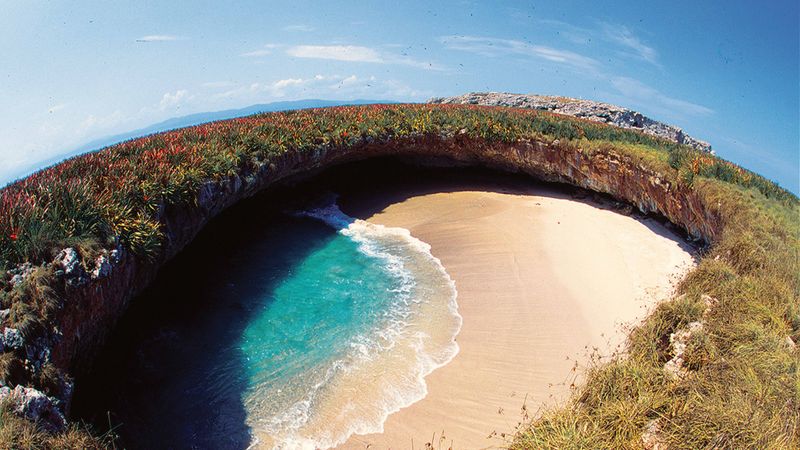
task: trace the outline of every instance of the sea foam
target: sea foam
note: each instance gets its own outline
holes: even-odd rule
[[[432,255],[430,245],[412,236],[408,229],[389,227],[353,218],[343,213],[332,196],[323,206],[293,212],[293,215],[321,220],[357,244],[360,252],[367,256],[399,282],[390,292],[394,297],[390,307],[381,312],[381,327],[356,334],[349,343],[350,350],[326,366],[325,373],[312,385],[306,387],[301,399],[282,411],[265,417],[259,413],[271,399],[255,388],[246,401],[249,416],[248,421],[253,431],[253,447],[269,447],[283,449],[333,447],[344,442],[353,434],[380,433],[389,415],[424,398],[427,394],[426,375],[453,360],[459,350],[455,338],[461,327],[462,319],[458,312],[456,286],[439,259]]]

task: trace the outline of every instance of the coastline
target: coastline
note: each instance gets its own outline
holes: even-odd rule
[[[279,416],[256,419],[260,404],[272,401],[270,395],[253,391],[253,417],[249,418],[254,440],[249,448],[328,448],[341,444],[353,433],[370,433],[380,429],[388,416],[424,398],[427,394],[425,379],[430,373],[448,364],[459,351],[455,338],[460,330],[462,319],[458,312],[456,288],[440,260],[431,254],[429,245],[412,236],[407,229],[386,226],[352,218],[344,214],[332,198],[331,203],[300,211],[294,215],[320,220],[358,246],[359,252],[371,259],[369,265],[376,265],[400,280],[400,286],[393,288],[390,295],[396,303],[383,310],[381,315],[388,319],[380,328],[369,331],[373,335],[359,334],[350,344],[350,352],[340,356],[327,369],[325,378],[299,401]],[[271,430],[261,430],[262,424],[277,419],[278,427]],[[375,304],[380,295],[373,290],[365,299]],[[330,270],[341,273],[342,267],[337,265]],[[364,314],[363,308],[357,308],[359,316]],[[377,285],[370,288],[381,290]]]
[[[440,259],[457,286],[459,311],[465,321],[456,340],[461,350],[454,360],[425,377],[428,393],[425,398],[387,417],[382,433],[352,436],[340,449],[422,447],[428,442],[459,448],[491,448],[505,445],[504,435],[511,435],[525,414],[534,415],[538,409],[566,398],[579,371],[573,369],[588,364],[591,352],[607,355],[625,341],[626,326],[641,320],[657,301],[668,297],[673,285],[692,265],[691,249],[661,224],[651,219],[640,220],[609,210],[608,205],[578,201],[552,187],[522,183],[487,186],[469,184],[456,187],[443,181],[440,187],[421,192],[397,186],[398,192],[353,194],[342,199],[350,213],[373,223],[404,228],[431,246],[433,255]]]

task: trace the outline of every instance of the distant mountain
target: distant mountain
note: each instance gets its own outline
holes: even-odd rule
[[[105,137],[91,141],[75,149],[25,167],[21,167],[12,173],[7,174],[7,179],[0,179],[0,188],[14,180],[28,175],[40,169],[48,167],[65,159],[78,155],[103,148],[120,142],[156,133],[200,124],[215,121],[241,117],[263,112],[270,112],[334,106],[371,104],[378,103],[397,103],[396,101],[359,99],[346,101],[309,99],[305,100],[287,101],[253,105],[244,108],[219,111],[198,113],[169,119],[143,128],[120,134]]]

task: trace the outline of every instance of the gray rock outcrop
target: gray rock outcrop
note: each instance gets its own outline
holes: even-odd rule
[[[88,276],[81,265],[81,257],[75,249],[71,248],[64,248],[59,254],[56,259],[55,264],[63,269],[63,273],[70,285],[76,286],[84,284],[88,280]]]
[[[7,403],[14,412],[33,421],[48,430],[55,431],[62,430],[66,424],[66,420],[63,414],[57,405],[58,401],[33,388],[26,387],[17,385],[14,389],[4,386],[0,388],[0,403]]]
[[[696,139],[686,134],[680,128],[653,120],[636,111],[606,103],[572,98],[567,97],[488,92],[489,93],[471,93],[453,97],[432,98],[427,103],[446,104],[470,104],[492,106],[503,106],[550,111],[555,113],[577,117],[616,126],[622,128],[639,130],[647,134],[690,146],[701,151],[712,153],[711,145],[707,142]]]

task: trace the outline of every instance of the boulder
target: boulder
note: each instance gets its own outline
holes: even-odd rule
[[[74,248],[65,248],[59,253],[54,262],[56,265],[61,267],[68,284],[75,286],[81,285],[87,282],[89,277],[84,270],[81,264],[81,260],[80,256]]]
[[[49,397],[43,393],[35,389],[18,385],[13,390],[8,387],[4,387],[0,388],[0,402],[7,402],[14,413],[37,422],[46,429],[52,431],[59,431],[63,430],[66,424],[66,420],[63,414],[57,406],[58,401]]]
[[[24,339],[21,333],[15,328],[5,327],[0,335],[0,349],[18,349],[24,347]]]

